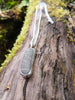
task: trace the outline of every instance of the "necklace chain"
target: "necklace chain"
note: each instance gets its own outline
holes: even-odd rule
[[[30,44],[31,48],[34,47],[37,41],[37,40],[39,33],[40,26],[42,14],[42,10],[44,9],[46,16],[48,20],[52,25],[54,22],[49,15],[48,12],[46,3],[42,2],[36,6],[35,17],[34,23],[33,36]],[[36,22],[37,18],[38,8],[40,11],[38,25],[37,35],[36,33],[35,35],[36,27]]]

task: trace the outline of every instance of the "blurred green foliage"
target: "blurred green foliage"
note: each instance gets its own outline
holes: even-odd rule
[[[29,0],[22,0],[19,6],[19,8],[22,8],[24,6],[29,6]]]
[[[21,1],[21,5],[19,6],[21,6],[25,5],[23,6],[28,5],[29,1],[30,0],[0,0],[0,9],[3,10],[11,9],[12,7],[20,3]]]

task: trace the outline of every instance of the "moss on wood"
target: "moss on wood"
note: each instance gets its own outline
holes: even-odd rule
[[[67,5],[67,3],[65,3],[61,0],[44,0],[49,4],[48,7],[48,11],[50,12],[50,16],[54,16],[59,19],[64,17],[65,15],[69,15],[69,10],[66,9]]]
[[[2,69],[7,66],[7,65],[15,55],[18,50],[19,50],[22,45],[23,41],[24,41],[29,28],[30,23],[32,19],[33,13],[37,4],[41,1],[40,0],[34,1],[35,0],[30,0],[30,5],[27,10],[27,15],[26,15],[24,23],[19,36],[17,37],[16,41],[13,46],[12,50],[9,50],[9,54],[5,56],[7,57],[6,58],[4,62],[3,62],[1,67],[0,68],[0,73]]]
[[[40,0],[34,1],[36,0],[30,0],[30,6],[28,7],[27,14],[25,18],[25,20],[22,28],[20,34],[17,38],[16,41],[13,46],[12,50],[9,50],[10,53],[7,55],[6,54],[6,59],[0,68],[0,72],[4,67],[8,66],[7,65],[15,55],[18,50],[19,50],[22,45],[23,41],[24,41],[29,28],[31,20],[32,20],[33,13],[37,4],[41,1]],[[68,6],[61,0],[57,0],[59,1],[53,0],[45,0],[45,2],[49,4],[48,7],[48,11],[49,11],[51,16],[54,16],[58,18],[59,20],[59,18],[63,18],[65,15],[69,15],[69,10],[64,9]]]

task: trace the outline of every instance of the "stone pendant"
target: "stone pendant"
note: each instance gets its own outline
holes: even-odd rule
[[[21,65],[21,70],[20,71],[21,75],[25,77],[25,78],[29,78],[32,74],[33,68],[33,64],[35,56],[35,49],[33,48],[29,48],[25,50],[22,60]]]

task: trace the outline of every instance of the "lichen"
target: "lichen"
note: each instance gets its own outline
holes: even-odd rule
[[[9,54],[5,56],[7,57],[6,58],[5,61],[1,64],[2,66],[0,68],[0,73],[2,69],[7,66],[7,65],[15,55],[17,51],[21,48],[23,41],[24,41],[29,28],[31,20],[32,20],[33,13],[35,10],[36,6],[40,1],[41,0],[34,1],[36,0],[30,0],[30,5],[27,10],[27,15],[26,15],[24,23],[19,36],[17,37],[16,41],[13,46],[12,50],[9,50]]]

